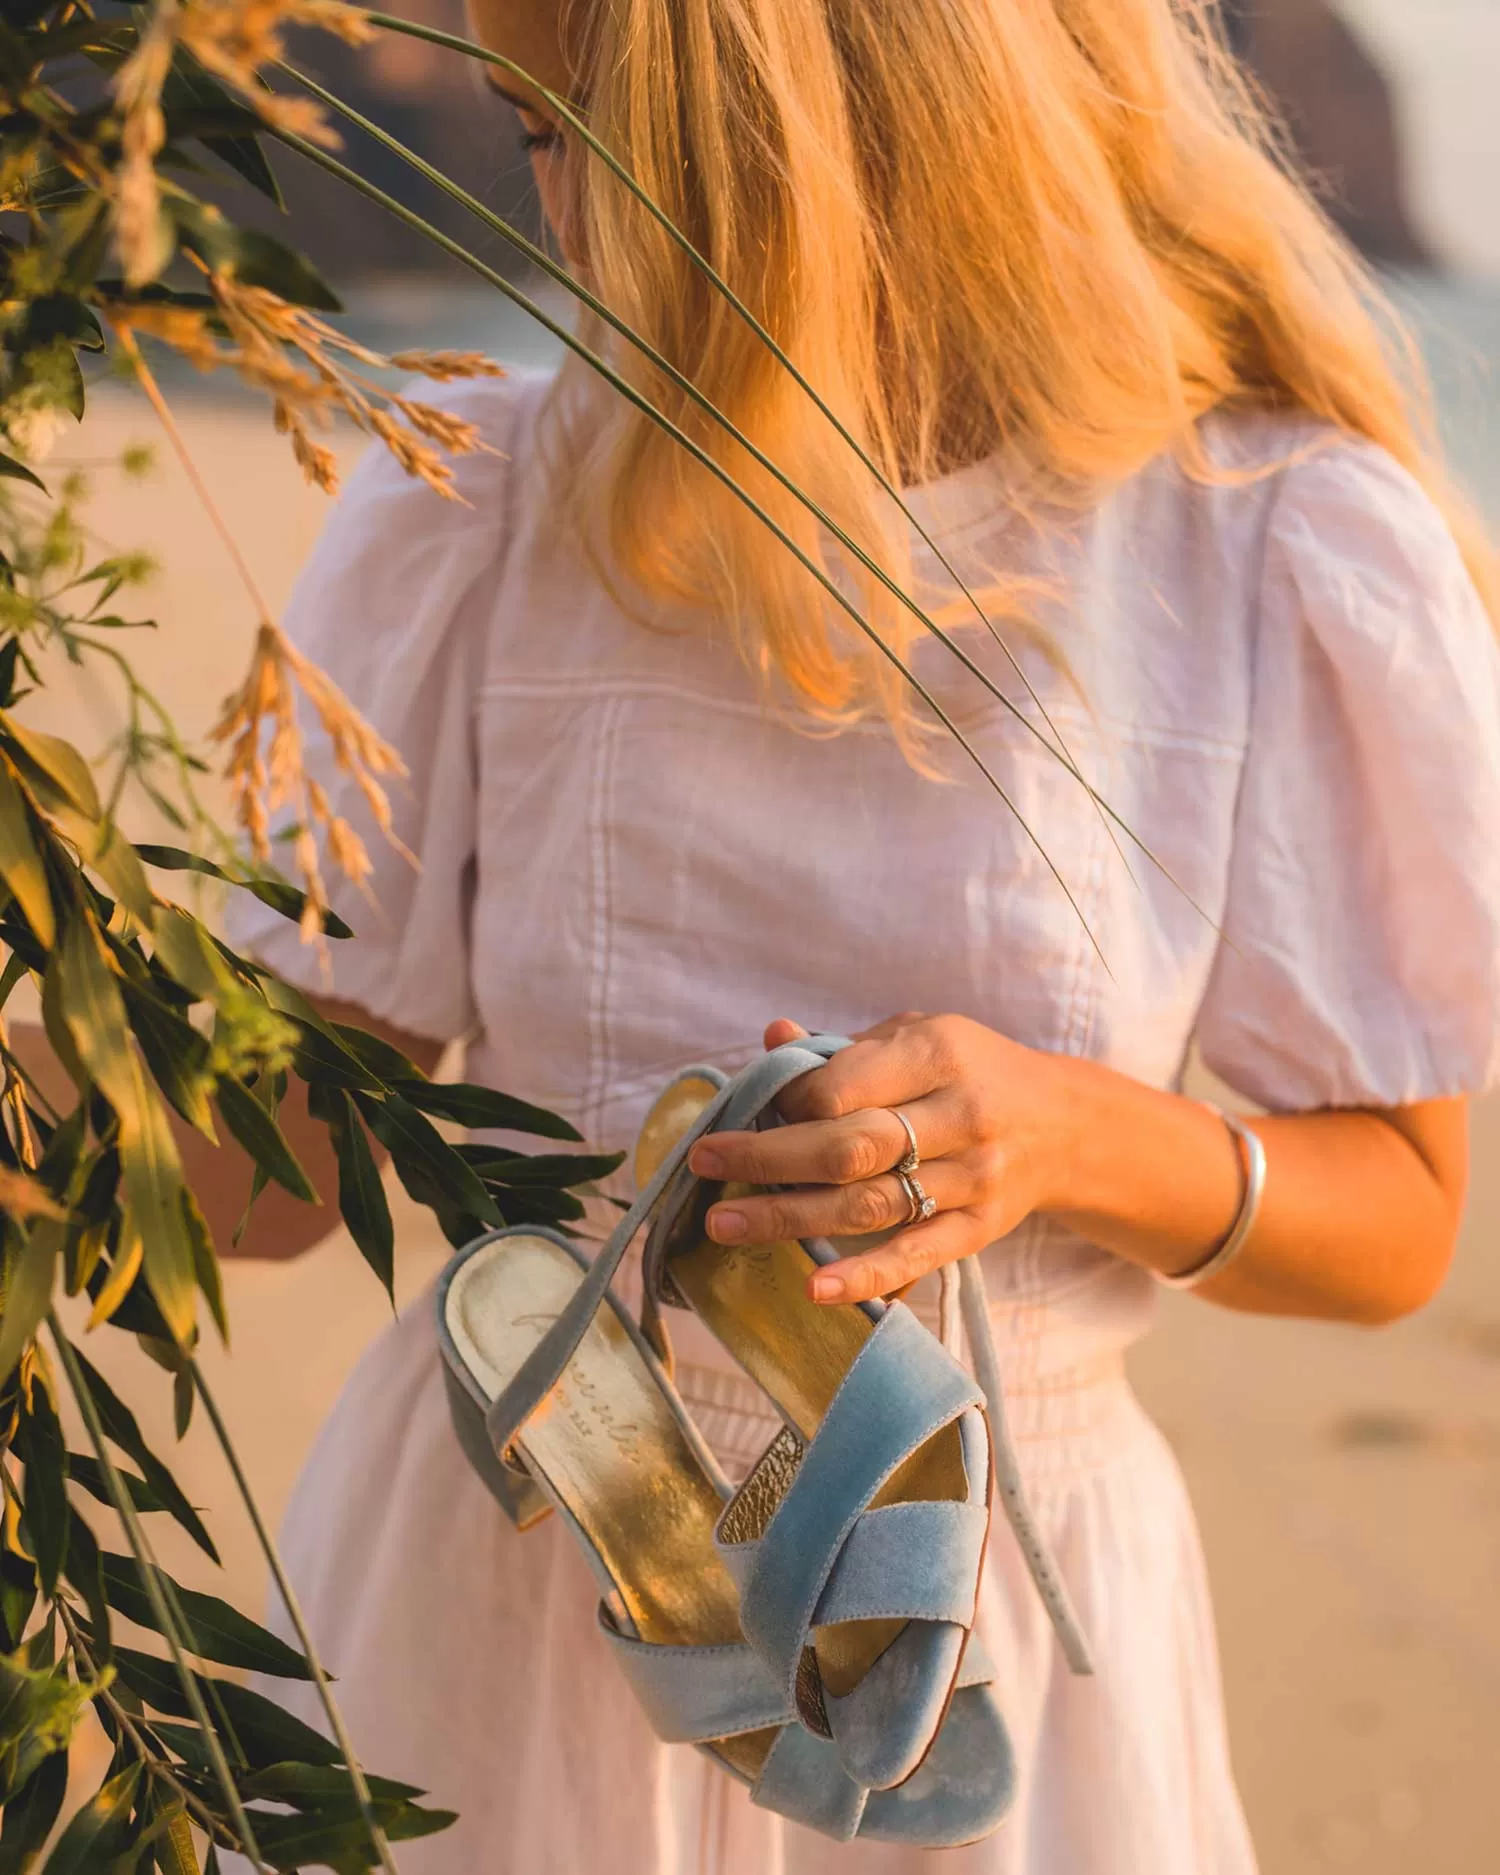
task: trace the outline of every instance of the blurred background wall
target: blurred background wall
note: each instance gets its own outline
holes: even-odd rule
[[[1500,1104],[1478,1113],[1475,1190],[1459,1265],[1443,1298],[1422,1318],[1385,1334],[1242,1320],[1175,1297],[1136,1363],[1137,1383],[1177,1448],[1198,1502],[1217,1595],[1235,1754],[1267,1875],[1358,1869],[1365,1875],[1480,1875],[1500,1839],[1500,1378]],[[1390,274],[1430,354],[1454,456],[1500,525],[1500,217],[1499,4],[1470,0],[1230,0],[1229,30],[1280,109],[1333,214]],[[277,1513],[320,1417],[389,1310],[341,1232],[298,1265],[230,1267],[234,1354],[211,1356],[222,1397],[268,1509]],[[253,618],[182,476],[165,455],[155,480],[139,484],[97,467],[91,522],[105,544],[156,551],[165,568],[150,599],[162,631],[142,646],[142,665],[189,735],[203,731],[246,658]],[[546,347],[487,292],[312,176],[285,169],[296,234],[346,286],[354,325],[401,345],[483,345],[505,360],[546,356]],[[531,212],[508,112],[477,92],[466,63],[406,40],[357,55],[319,43],[308,55],[329,82],[498,207]],[[173,374],[173,397],[198,464],[222,500],[273,604],[281,603],[327,509],[301,482],[263,409],[221,382]],[[181,1454],[181,1470],[228,1540],[219,1592],[258,1602],[262,1572],[216,1460],[194,1431]],[[124,389],[102,388],[72,456],[106,465],[125,442],[152,438],[151,414]],[[117,699],[87,673],[47,699],[51,719],[97,750],[118,725]],[[444,1246],[398,1195],[400,1299],[408,1305],[435,1273]],[[407,0],[406,11],[456,28],[458,0]],[[166,1389],[143,1415],[156,1439],[172,1444]],[[398,192],[402,175],[363,150],[361,164]],[[169,1562],[197,1581],[197,1560],[166,1542]],[[142,1398],[142,1362],[128,1366],[131,1398]],[[504,249],[481,234],[486,259]]]

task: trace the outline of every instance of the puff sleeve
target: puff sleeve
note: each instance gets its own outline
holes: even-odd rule
[[[1223,934],[1197,1028],[1204,1062],[1236,1090],[1271,1110],[1396,1105],[1484,1090],[1500,1067],[1500,664],[1493,627],[1442,517],[1409,475],[1378,448],[1341,442],[1286,470],[1271,512],[1254,642],[1249,744],[1238,797]]]
[[[506,461],[498,452],[464,459],[458,481],[468,506],[447,502],[402,472],[384,449],[372,446],[362,458],[295,589],[285,622],[289,635],[403,759],[410,774],[387,785],[396,834],[419,862],[415,867],[381,834],[357,788],[333,764],[326,739],[309,710],[301,712],[309,770],[364,841],[374,865],[367,896],[329,873],[330,898],[357,936],[330,944],[331,981],[316,950],[301,943],[297,929],[243,893],[231,895],[230,940],[300,987],[341,997],[410,1032],[447,1042],[474,1025],[469,940],[477,801],[473,711],[503,538]],[[504,429],[512,386],[491,383],[452,388],[442,399],[491,434]]]

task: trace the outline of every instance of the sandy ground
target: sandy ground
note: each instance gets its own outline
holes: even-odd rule
[[[1422,1318],[1383,1335],[1238,1319],[1175,1297],[1134,1364],[1140,1389],[1178,1450],[1198,1503],[1216,1592],[1236,1761],[1267,1875],[1359,1868],[1366,1875],[1479,1875],[1500,1839],[1500,1613],[1500,1279],[1494,1254],[1500,1217],[1500,1103],[1478,1113],[1476,1184],[1459,1265],[1443,1298]],[[303,1453],[354,1360],[389,1315],[383,1297],[341,1232],[294,1266],[231,1265],[232,1356],[213,1351],[208,1365],[265,1509],[279,1515]],[[92,518],[109,546],[155,549],[171,568],[151,597],[163,631],[140,645],[140,663],[189,732],[200,732],[240,669],[253,615],[177,470],[165,462],[154,482],[137,486],[99,470]],[[183,406],[184,425],[273,605],[280,603],[324,513],[257,411],[200,403]],[[178,1455],[179,1471],[223,1538],[227,1567],[215,1586],[250,1607],[261,1597],[261,1569],[217,1456],[196,1426]],[[97,462],[152,431],[149,413],[117,392],[99,399],[75,453]],[[108,691],[79,678],[50,706],[52,722],[96,749],[110,732]],[[400,1207],[400,1295],[412,1299],[436,1270],[444,1247],[418,1212]],[[154,1436],[170,1447],[169,1403],[131,1347],[109,1359],[95,1357],[121,1375]],[[189,1550],[166,1541],[163,1560],[208,1587]]]

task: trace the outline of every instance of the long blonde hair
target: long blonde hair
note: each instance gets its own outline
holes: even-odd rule
[[[1373,281],[1281,158],[1264,112],[1221,41],[1211,0],[573,0],[568,12],[581,103],[591,127],[754,311],[893,483],[910,485],[1009,447],[1058,489],[1109,486],[1173,449],[1192,465],[1197,422],[1209,411],[1245,408],[1300,410],[1383,447],[1418,478],[1446,512],[1493,612],[1500,613],[1500,581],[1479,527],[1446,483],[1414,351]],[[751,661],[785,678],[805,706],[834,719],[874,706],[900,721],[905,693],[765,527],[643,414],[615,399],[566,431],[568,481],[603,524],[609,564],[644,596],[701,606],[736,623]],[[910,579],[909,529],[875,478],[701,273],[598,161],[570,141],[564,182],[571,239],[599,296],[684,373],[900,583]],[[672,383],[616,342],[612,360],[716,460],[726,466],[809,554],[826,563],[829,542],[814,520]],[[903,654],[920,626],[863,572],[840,569],[885,640]]]

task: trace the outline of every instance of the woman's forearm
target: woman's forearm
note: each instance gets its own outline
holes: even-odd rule
[[[1467,1176],[1467,1103],[1453,1099],[1387,1111],[1333,1111],[1261,1118],[1249,1121],[1267,1151],[1267,1179],[1259,1216],[1242,1255],[1198,1293],[1224,1306],[1247,1311],[1384,1323],[1429,1301],[1447,1271],[1461,1215]],[[1092,1241],[1159,1273],[1177,1275],[1200,1264],[1227,1232],[1238,1210],[1244,1178],[1239,1150],[1220,1116],[1198,1102],[1153,1090],[1091,1063],[1069,1063],[1069,1165],[1061,1177],[1070,1202],[1056,1214]]]

